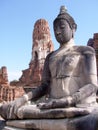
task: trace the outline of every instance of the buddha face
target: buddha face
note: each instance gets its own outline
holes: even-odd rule
[[[64,19],[57,19],[54,23],[54,33],[57,41],[62,45],[67,43],[73,36],[73,32],[70,26],[69,27],[69,23]]]

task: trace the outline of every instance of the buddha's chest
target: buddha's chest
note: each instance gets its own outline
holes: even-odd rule
[[[50,58],[49,62],[49,66],[51,74],[52,77],[61,78],[68,76],[74,75],[72,74],[75,73],[73,74],[78,73],[74,71],[79,71],[80,66],[79,62],[80,64],[80,59],[81,55],[74,53],[76,54],[72,53],[69,53],[65,55],[57,55]]]

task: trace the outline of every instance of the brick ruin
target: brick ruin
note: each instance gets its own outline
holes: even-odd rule
[[[0,72],[0,102],[5,101],[11,101],[20,96],[24,94],[24,91],[22,87],[10,86],[10,84],[8,80],[8,77],[7,68],[8,67],[5,66],[1,67]]]
[[[8,80],[7,67],[6,66],[2,66],[0,69],[0,84],[2,84],[6,86],[7,84],[8,86]]]
[[[20,77],[18,82],[10,82],[9,84],[8,79],[7,69],[6,67],[2,67],[0,70],[0,102],[3,101],[11,101],[18,97],[22,96],[25,92],[30,91],[30,89],[31,89],[40,85],[41,83],[41,77],[43,69],[45,59],[48,54],[54,50],[54,47],[51,38],[50,31],[48,23],[45,19],[41,19],[37,20],[34,26],[34,29],[32,35],[32,55],[31,60],[29,64],[29,68],[25,70],[22,71],[22,76]]]
[[[90,38],[88,41],[87,45],[93,47],[95,49],[96,55],[97,68],[97,76],[98,74],[98,33],[94,33],[93,38]]]
[[[45,19],[41,19],[37,20],[34,26],[34,30],[32,34],[32,56],[31,60],[29,64],[29,68],[25,70],[22,71],[22,75],[20,79],[19,80],[25,87],[27,86],[34,87],[39,86],[41,82],[42,73],[45,59],[48,54],[53,51],[54,47],[51,39],[50,31],[48,23]]]

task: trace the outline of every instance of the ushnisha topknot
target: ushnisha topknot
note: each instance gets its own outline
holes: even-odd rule
[[[67,13],[67,8],[64,7],[66,6],[61,6],[60,11],[60,12],[54,21],[54,24],[56,20],[57,21],[59,19],[65,19],[68,23],[71,28],[71,29],[75,29],[76,30],[77,29],[77,25],[72,17],[73,16],[69,16],[71,15]]]
[[[65,6],[61,6],[60,11],[59,15],[60,14],[64,14],[63,13],[67,12],[67,8]]]

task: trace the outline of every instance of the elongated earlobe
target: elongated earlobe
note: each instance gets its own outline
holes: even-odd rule
[[[73,29],[72,32],[72,38],[74,38],[75,29]]]

